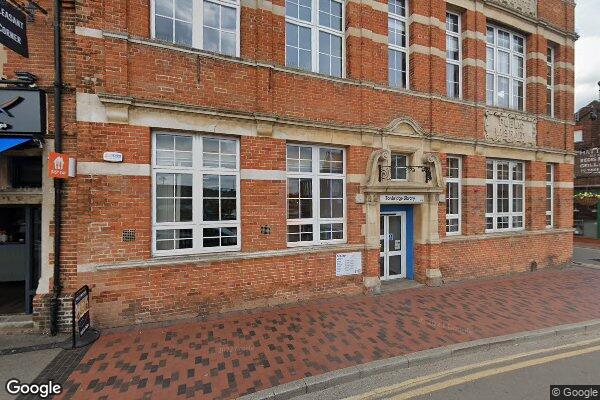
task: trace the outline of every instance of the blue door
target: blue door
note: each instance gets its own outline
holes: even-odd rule
[[[382,205],[380,216],[380,278],[383,280],[389,280],[405,278],[414,279],[413,264],[413,258],[414,254],[413,245],[413,207],[405,205]]]

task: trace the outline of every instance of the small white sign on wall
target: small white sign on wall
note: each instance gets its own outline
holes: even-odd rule
[[[342,276],[362,274],[362,252],[354,252],[352,253],[340,253],[336,254],[336,276]]]
[[[424,203],[424,195],[418,195],[396,194],[386,194],[380,196],[380,204],[419,204]]]
[[[104,152],[103,155],[103,160],[109,162],[117,163],[121,163],[123,161],[123,157],[122,153],[118,152]]]

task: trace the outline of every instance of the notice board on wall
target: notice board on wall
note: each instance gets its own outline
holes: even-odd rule
[[[362,274],[362,252],[353,252],[351,253],[340,253],[336,254],[336,276],[342,276]]]

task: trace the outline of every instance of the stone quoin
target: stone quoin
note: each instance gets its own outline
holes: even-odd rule
[[[425,282],[440,272],[444,282],[559,266],[570,260],[572,252],[574,29],[574,2],[570,0],[487,1],[483,0],[305,0],[111,0],[77,3],[63,9],[63,154],[76,159],[77,176],[64,181],[61,264],[61,277],[53,276],[53,186],[45,171],[48,154],[54,151],[52,111],[48,113],[48,133],[42,149],[14,149],[0,154],[0,174],[5,174],[9,158],[34,153],[42,159],[44,175],[40,188],[19,192],[0,179],[1,205],[32,204],[40,208],[39,275],[35,278],[32,312],[40,330],[48,330],[53,283],[62,282],[61,328],[70,329],[71,295],[84,284],[90,287],[92,325],[106,327],[179,319],[345,294],[378,292],[383,282],[401,279]],[[23,69],[38,75],[38,87],[52,92],[52,2],[41,0],[49,13],[28,24],[29,60],[5,49],[0,51],[1,74],[10,77]],[[54,110],[50,95],[47,110]]]

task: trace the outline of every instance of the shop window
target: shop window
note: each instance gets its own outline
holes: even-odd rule
[[[11,186],[14,188],[38,188],[42,186],[42,161],[41,157],[10,157],[9,160],[11,180]]]
[[[287,241],[289,246],[345,242],[345,204],[346,200],[345,179],[345,153],[344,149],[290,144],[287,147]]]
[[[25,207],[0,207],[0,245],[5,244],[26,243],[26,232],[27,228],[26,223]]]
[[[340,77],[344,76],[344,26],[344,3],[336,0],[285,0],[286,21],[285,42],[286,66],[319,73],[331,76]]]
[[[486,232],[517,230],[524,230],[524,201],[524,178],[525,174],[523,162],[504,160],[487,160],[486,165]]]
[[[167,42],[196,48],[232,56],[239,56],[239,33],[240,7],[238,1],[174,0],[152,0],[153,9],[152,28],[153,37]]]
[[[240,249],[239,182],[239,145],[236,139],[162,132],[157,132],[154,136],[153,176],[154,196],[154,253],[158,255],[236,250]]]

